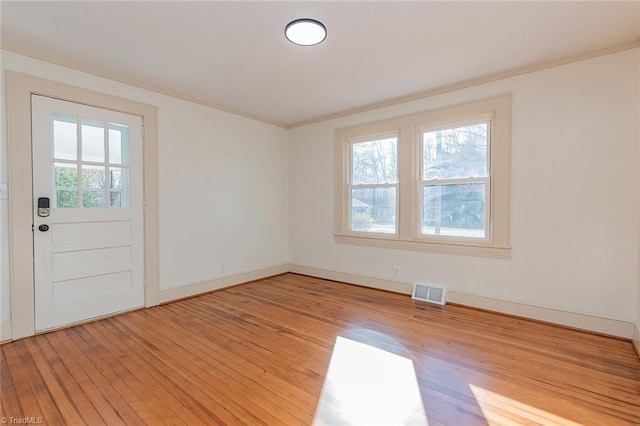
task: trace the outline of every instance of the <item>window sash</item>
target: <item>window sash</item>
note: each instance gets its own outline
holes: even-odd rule
[[[355,184],[358,185],[372,185],[395,184],[399,183],[399,175],[400,169],[399,165],[400,151],[400,140],[398,132],[384,132],[386,133],[377,134],[373,136],[351,139],[348,140],[349,149],[348,150],[349,159],[348,176],[348,183],[349,185],[353,184],[354,162],[354,146],[359,144],[379,141],[391,139],[395,139],[395,147],[396,153],[395,157],[396,163],[395,167],[396,171],[396,175],[394,181],[381,182],[369,184]]]
[[[348,207],[347,212],[347,232],[350,233],[360,235],[374,236],[384,238],[397,238],[399,234],[399,183],[385,183],[383,184],[367,184],[347,185],[347,193],[348,199],[346,203]],[[393,203],[395,215],[393,222],[394,232],[379,232],[353,229],[353,214],[354,210],[353,201],[353,190],[364,189],[377,189],[380,188],[394,188],[394,203]]]
[[[486,173],[484,176],[472,176],[475,177],[492,177],[491,163],[492,129],[492,119],[488,117],[478,118],[478,116],[464,120],[449,121],[429,126],[419,126],[417,132],[419,152],[417,154],[418,160],[419,180],[429,180],[424,178],[424,152],[425,148],[424,143],[424,134],[439,131],[444,131],[457,128],[477,125],[486,124],[487,128],[486,143],[486,163],[485,167]]]
[[[430,241],[448,240],[449,241],[469,241],[475,243],[489,243],[492,241],[491,218],[491,177],[475,177],[477,178],[455,179],[441,179],[419,180],[418,189],[416,194],[417,204],[417,213],[416,234],[414,237],[421,240]],[[431,186],[462,185],[467,184],[473,184],[482,183],[484,186],[484,221],[483,225],[484,233],[484,237],[441,235],[427,234],[422,232],[424,220],[424,188]]]

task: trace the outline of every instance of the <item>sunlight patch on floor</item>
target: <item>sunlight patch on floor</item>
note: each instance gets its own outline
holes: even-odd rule
[[[489,424],[503,424],[507,423],[516,424],[541,424],[548,425],[579,426],[580,424],[571,421],[543,410],[502,395],[471,384],[469,386],[477,402]]]
[[[369,344],[338,336],[335,343],[334,348],[314,418],[313,425],[404,425],[427,426],[428,423],[412,360]]]

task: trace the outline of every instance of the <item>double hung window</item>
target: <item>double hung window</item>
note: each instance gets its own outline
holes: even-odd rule
[[[486,239],[489,231],[487,208],[490,204],[490,189],[489,138],[491,121],[487,119],[480,122],[451,125],[441,128],[419,129],[420,145],[420,173],[419,186],[420,218],[420,236],[442,236],[478,239]]]
[[[398,118],[337,130],[335,134],[336,162],[335,238],[337,242],[354,244],[503,258],[510,258],[510,214],[511,96],[499,97]]]
[[[350,181],[349,185],[350,193],[350,231],[386,234],[397,234],[398,170],[398,161],[397,154],[398,139],[397,135],[350,141]]]

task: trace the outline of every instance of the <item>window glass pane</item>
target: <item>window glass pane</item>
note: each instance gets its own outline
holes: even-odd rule
[[[82,184],[83,188],[91,188],[95,189],[104,188],[105,180],[105,169],[103,166],[83,165],[82,168]]]
[[[110,192],[110,207],[129,207],[129,168],[110,168],[109,172]]]
[[[67,116],[59,114],[53,114],[53,155],[55,159],[77,160],[77,117],[73,116]]]
[[[122,164],[129,165],[129,131],[128,126],[114,123],[109,123],[109,162],[113,164]]]
[[[485,238],[486,233],[485,226],[485,183],[474,183],[470,184],[432,185],[423,185],[422,235],[438,235],[481,238]]]
[[[488,123],[476,124],[435,131],[423,132],[423,162],[422,179],[426,180],[433,179],[450,179],[476,177],[487,177],[487,169]]]
[[[352,145],[352,156],[351,169],[352,177],[351,181],[353,185],[363,184],[397,183],[397,137],[354,143]]]
[[[109,207],[115,207],[113,208],[124,207],[122,204],[122,192],[120,191],[110,191]]]
[[[103,190],[99,190],[83,189],[83,206],[86,208],[105,208],[105,194]]]
[[[87,119],[83,119],[82,122],[81,132],[82,142],[82,161],[101,162],[105,162],[104,123],[100,121]]]
[[[54,163],[54,186],[57,188],[77,188],[77,164]]]
[[[78,193],[76,189],[72,190],[56,190],[55,195],[56,193],[56,199],[54,204],[54,208],[76,208],[77,206]]]
[[[351,215],[351,230],[355,231],[396,234],[396,187],[377,187],[375,188],[352,188],[351,204],[352,208]]]
[[[105,168],[101,166],[82,165],[83,206],[86,208],[96,208],[105,207],[105,192],[104,188],[105,182]]]

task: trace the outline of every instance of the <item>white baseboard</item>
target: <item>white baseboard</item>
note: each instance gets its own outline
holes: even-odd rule
[[[241,273],[230,275],[226,275],[219,277],[187,284],[180,286],[163,289],[161,288],[159,294],[159,301],[161,304],[167,302],[197,295],[219,289],[277,275],[289,272],[289,264],[285,264],[262,269],[247,271]]]
[[[633,343],[634,347],[638,356],[640,357],[640,319],[634,324],[634,328]]]
[[[631,321],[605,317],[582,313],[577,313],[551,308],[531,305],[519,302],[466,293],[448,289],[447,292],[448,302],[497,312],[561,325],[593,332],[629,339],[634,338],[634,327],[637,335],[640,332]],[[412,284],[405,282],[364,275],[336,271],[300,265],[291,264],[290,272],[370,287],[405,294],[411,294]],[[637,347],[640,348],[640,336],[638,336]]]
[[[290,264],[289,272],[342,282],[385,290],[410,295],[412,291],[412,285],[403,281],[386,279],[368,275],[355,274],[318,268],[294,264]]]
[[[448,291],[448,298],[450,302],[459,304],[527,318],[561,325],[593,332],[629,339],[633,338],[633,322],[614,318],[610,318],[589,314],[572,312],[548,307],[537,306],[509,300],[500,299],[454,291]]]
[[[3,342],[12,340],[12,333],[11,322],[4,322],[0,324],[0,342]]]

